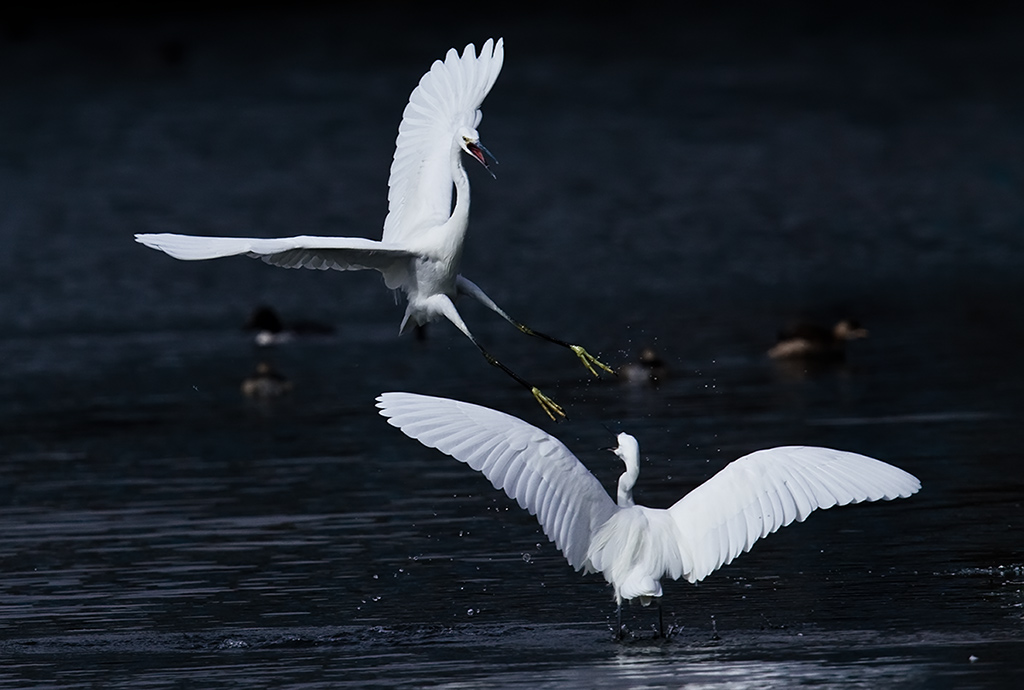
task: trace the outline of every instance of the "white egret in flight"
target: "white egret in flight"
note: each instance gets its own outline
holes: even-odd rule
[[[920,480],[897,467],[862,455],[827,448],[791,446],[757,451],[734,461],[666,510],[636,505],[631,494],[639,472],[639,444],[633,436],[620,432],[615,453],[627,467],[618,480],[617,501],[613,501],[597,479],[558,439],[517,418],[484,407],[448,399],[394,392],[377,397],[381,414],[404,433],[471,466],[537,518],[545,533],[577,571],[601,572],[613,588],[620,616],[622,601],[638,599],[644,606],[662,595],[661,577],[698,582],[752,547],[755,541],[795,521],[802,521],[816,509],[861,502],[907,497],[920,490]]]
[[[470,204],[469,181],[460,155],[465,152],[487,167],[488,150],[481,144],[477,129],[483,116],[479,108],[498,77],[503,61],[503,42],[488,39],[477,56],[473,43],[467,46],[461,56],[452,48],[443,61],[436,60],[411,94],[400,124],[389,181],[389,208],[380,241],[357,237],[300,236],[271,239],[231,237],[204,237],[170,234],[137,234],[136,241],[181,260],[200,260],[245,254],[276,266],[344,270],[374,269],[381,272],[388,288],[404,291],[408,301],[401,332],[409,325],[422,325],[444,316],[472,341],[491,364],[497,366],[530,391],[552,419],[565,416],[562,407],[488,353],[473,336],[453,304],[458,295],[473,297],[524,332],[571,349],[595,377],[599,368],[613,374],[611,369],[580,346],[537,332],[506,314],[479,287],[458,273],[468,221]]]

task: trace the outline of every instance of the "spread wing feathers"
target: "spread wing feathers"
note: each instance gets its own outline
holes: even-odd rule
[[[376,269],[388,276],[402,270],[416,254],[400,247],[377,241],[361,238],[301,236],[275,239],[191,236],[166,234],[139,234],[135,236],[137,241],[149,247],[160,250],[175,258],[183,260],[203,260],[244,254],[277,266],[343,270]]]
[[[495,487],[502,490],[532,514],[536,515],[545,533],[577,571],[584,566],[591,537],[618,509],[599,482],[560,441],[543,431],[517,418],[486,408],[459,401],[404,393],[384,393],[377,398],[379,407],[389,423],[425,445],[439,450],[483,473]]]
[[[781,447],[755,452],[736,460],[667,510],[679,528],[683,573],[668,573],[674,578],[681,576],[692,582],[697,582],[751,548],[755,541],[795,521],[803,521],[813,510],[865,501],[886,500],[909,496],[921,489],[920,481],[912,475],[889,464],[858,454],[817,447]]]
[[[452,191],[451,160],[453,140],[461,126],[476,128],[482,116],[478,109],[498,77],[503,61],[503,41],[487,39],[477,56],[473,43],[467,45],[461,57],[454,48],[449,50],[444,61],[436,60],[411,94],[400,125],[389,181],[389,213],[384,223],[383,240],[400,244],[424,226],[440,225],[451,215]]]

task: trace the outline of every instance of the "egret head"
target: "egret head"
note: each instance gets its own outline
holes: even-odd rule
[[[621,432],[616,436],[618,444],[616,448],[611,449],[628,467],[631,465],[638,465],[639,457],[639,444],[635,437],[625,432]]]
[[[479,162],[495,177],[488,164],[487,159],[497,162],[493,155],[480,143],[479,136],[475,129],[467,127],[461,127],[456,138],[462,150],[469,154]]]

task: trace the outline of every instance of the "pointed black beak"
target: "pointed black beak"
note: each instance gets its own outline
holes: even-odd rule
[[[496,180],[496,174],[491,169],[487,161],[488,157],[494,164],[498,164],[497,160],[489,150],[481,144],[477,143],[467,143],[466,147],[470,154],[484,166],[492,176]]]
[[[601,425],[603,428],[617,440],[618,432],[614,431],[609,425],[602,422]],[[600,450],[614,452],[618,449],[618,443],[616,446],[606,447],[600,448]]]

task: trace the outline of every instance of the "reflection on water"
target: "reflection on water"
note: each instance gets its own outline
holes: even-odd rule
[[[758,688],[811,687],[961,687],[962,682],[995,687],[1013,687],[1020,676],[1005,670],[1019,646],[1018,642],[982,640],[961,636],[928,635],[905,638],[868,633],[745,633],[728,640],[689,639],[629,646],[614,643],[594,627],[555,625],[474,628],[469,626],[397,628],[375,627],[276,628],[274,632],[244,629],[223,634],[112,634],[38,639],[30,646],[20,642],[4,643],[5,677],[35,678],[46,676],[64,684],[103,682],[114,686],[163,685],[195,680],[214,687],[241,682],[290,687],[417,687],[428,677],[432,686],[455,688],[491,686],[533,688],[586,687]],[[46,660],[59,653],[66,663],[53,667]],[[104,664],[117,658],[117,665]]]
[[[89,27],[47,27],[16,40],[3,34],[0,56],[24,68],[4,71],[0,165],[0,271],[16,288],[0,292],[0,654],[0,686],[513,687],[1019,687],[1024,680],[1019,402],[1024,386],[1019,348],[1024,322],[1020,299],[1022,150],[1019,89],[1000,80],[1020,72],[1019,44],[994,24],[980,37],[920,38],[910,52],[848,34],[793,34],[786,50],[729,42],[714,18],[671,28],[673,38],[617,53],[618,39],[546,33],[552,26],[501,22],[470,37],[388,24],[396,52],[370,67],[363,51],[380,55],[379,36],[341,18],[295,16],[280,24],[254,17],[237,26],[192,23],[106,27],[111,51],[94,49]],[[644,458],[637,502],[664,507],[747,451],[798,442],[876,455],[921,477],[925,488],[907,501],[828,510],[772,536],[701,584],[665,583],[665,619],[682,631],[668,644],[611,642],[612,596],[602,578],[574,573],[527,515],[472,471],[403,437],[378,417],[372,400],[387,389],[466,399],[522,417],[559,435],[609,488],[620,472],[605,425],[637,435]],[[653,344],[670,373],[653,386],[588,379],[570,353],[522,336],[487,311],[467,303],[464,314],[485,346],[566,406],[571,419],[555,427],[455,330],[438,323],[422,339],[396,337],[402,312],[373,275],[277,270],[249,260],[179,263],[133,244],[133,232],[378,235],[394,130],[409,90],[427,63],[451,44],[484,38],[504,29],[509,61],[488,103],[482,133],[502,162],[498,180],[477,176],[464,271],[519,318],[582,343],[617,365]],[[850,312],[864,317],[872,337],[850,344],[843,363],[783,370],[765,357],[779,326],[804,315],[825,322]],[[259,349],[241,324],[258,303],[331,325],[333,333]],[[239,388],[261,360],[287,375],[293,389],[278,399],[248,401]],[[629,608],[626,617],[644,627],[651,612]],[[168,45],[163,30],[188,37]]]

